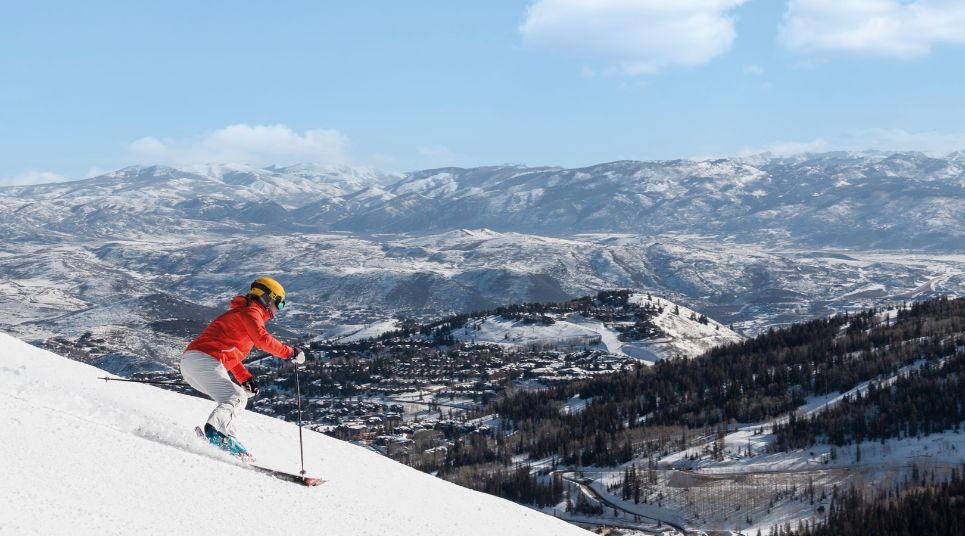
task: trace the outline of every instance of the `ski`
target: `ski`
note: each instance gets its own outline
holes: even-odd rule
[[[253,464],[248,464],[249,467],[257,471],[274,477],[278,479],[311,487],[320,485],[326,482],[325,480],[318,478],[295,474],[265,467]]]
[[[245,451],[245,455],[225,450],[245,462],[245,466],[251,469],[284,481],[300,484],[310,487],[321,485],[327,481],[318,478],[295,474],[288,472],[261,466],[254,463],[254,458]],[[200,426],[196,426],[195,430],[199,438],[209,442],[213,446],[224,449],[220,445],[210,442],[203,430]]]

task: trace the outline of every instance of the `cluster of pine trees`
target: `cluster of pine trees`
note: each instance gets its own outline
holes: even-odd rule
[[[647,489],[657,483],[656,470],[656,462],[651,458],[645,468],[633,464],[624,470],[623,477],[620,483],[621,498],[624,500],[633,500],[635,504],[643,503],[647,503]]]
[[[446,479],[461,486],[501,497],[519,503],[540,506],[552,506],[564,501],[565,484],[559,474],[555,474],[541,478],[531,472],[527,465],[514,468],[504,468],[496,466],[478,466],[470,468],[464,468],[447,475]]]
[[[925,485],[912,481],[896,489],[871,497],[866,496],[853,488],[844,494],[834,496],[826,521],[815,525],[801,524],[795,529],[789,526],[777,527],[770,531],[770,536],[839,536],[898,535],[958,536],[965,533],[965,479],[960,471],[956,471],[949,480],[938,484]]]
[[[892,383],[871,382],[866,392],[849,396],[836,405],[807,418],[792,414],[786,423],[775,426],[775,450],[805,448],[821,440],[840,446],[867,440],[885,440],[891,438],[918,437],[953,429],[958,431],[965,418],[965,351],[957,353],[955,341],[947,341],[947,348],[942,353],[952,355],[945,360],[926,363],[919,368],[899,377]]]

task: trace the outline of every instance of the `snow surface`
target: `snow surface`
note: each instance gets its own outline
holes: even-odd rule
[[[461,330],[453,330],[453,337],[458,340],[514,346],[527,346],[543,344],[554,344],[564,346],[569,343],[585,345],[580,339],[597,337],[599,333],[581,327],[565,321],[557,321],[551,325],[545,325],[540,323],[530,324],[494,315],[473,322]]]
[[[462,488],[389,460],[371,451],[312,432],[305,431],[305,464],[308,474],[329,480],[319,488],[302,487],[255,472],[200,441],[192,430],[211,410],[212,402],[143,385],[98,380],[101,370],[42,350],[0,333],[0,456],[4,461],[3,478],[0,482],[0,535],[210,534],[459,535],[523,534],[532,535],[588,534],[581,529],[511,502]],[[299,469],[298,428],[292,424],[246,411],[238,435],[265,466],[295,471]]]

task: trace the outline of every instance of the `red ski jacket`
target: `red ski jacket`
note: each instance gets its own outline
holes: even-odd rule
[[[245,296],[238,295],[230,303],[230,310],[220,315],[193,341],[189,344],[185,351],[200,351],[220,361],[240,384],[252,376],[242,363],[253,346],[284,359],[290,358],[293,353],[292,348],[278,341],[266,331],[264,324],[270,317],[269,312],[262,306],[255,302],[248,303]]]

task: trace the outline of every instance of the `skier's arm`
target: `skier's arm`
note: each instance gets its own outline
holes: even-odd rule
[[[264,324],[256,311],[247,311],[246,314],[242,315],[244,328],[252,341],[256,347],[271,354],[284,359],[288,359],[292,356],[293,352],[292,348],[282,343],[269,334],[264,327]]]

